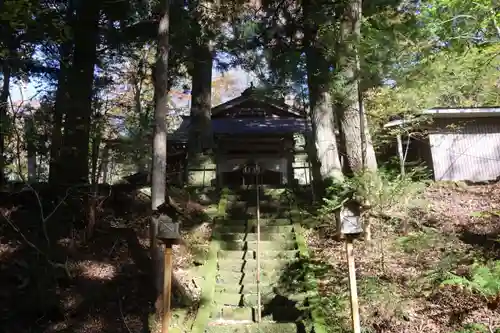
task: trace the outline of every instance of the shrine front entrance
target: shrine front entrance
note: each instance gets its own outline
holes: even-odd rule
[[[250,136],[234,136],[218,137],[217,143],[218,149],[216,161],[217,167],[217,182],[220,187],[236,187],[256,184],[256,175],[244,171],[245,166],[258,164],[260,171],[258,178],[259,184],[263,185],[278,186],[284,185],[288,183],[289,171],[293,157],[290,149],[293,143],[292,137],[288,136],[271,136],[273,135],[259,136],[254,135]]]
[[[283,178],[284,176],[282,172],[265,169],[262,169],[259,175],[248,174],[243,171],[244,165],[239,165],[235,170],[226,172],[221,172],[219,176],[220,176],[220,181],[223,186],[232,187],[236,187],[248,185],[255,185],[257,182],[257,176],[259,185],[267,185],[278,186],[283,184]]]

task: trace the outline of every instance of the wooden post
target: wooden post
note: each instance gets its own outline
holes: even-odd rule
[[[163,310],[162,329],[161,333],[168,333],[170,321],[171,311],[171,296],[172,274],[172,242],[170,241],[165,242],[164,261],[164,270],[163,293]]]
[[[398,133],[396,138],[397,138],[398,153],[400,164],[400,172],[403,177],[405,174],[405,159],[403,149],[402,138],[401,134]]]
[[[260,278],[260,196],[259,173],[256,169],[256,198],[257,202],[256,206],[257,224],[257,242],[256,261],[257,267],[256,271],[257,293],[258,302],[257,311],[257,322],[260,323],[261,319],[261,301]]]
[[[352,327],[353,333],[361,333],[359,312],[359,308],[357,290],[356,276],[355,267],[355,263],[353,251],[353,238],[346,234],[346,252],[348,264],[349,278],[350,300],[351,305],[352,323]]]

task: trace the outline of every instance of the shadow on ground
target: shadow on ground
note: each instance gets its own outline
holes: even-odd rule
[[[0,283],[2,287],[0,293],[0,332],[149,332],[148,317],[153,312],[154,292],[150,270],[151,266],[147,245],[149,214],[149,202],[136,199],[133,188],[123,185],[113,188],[110,195],[102,204],[96,230],[92,238],[86,241],[81,238],[85,219],[73,202],[82,202],[80,192],[65,200],[72,205],[63,204],[46,222],[46,233],[41,218],[39,201],[32,191],[7,193],[2,193],[0,235]],[[46,217],[58,203],[54,198],[53,191],[39,190],[38,194]],[[190,306],[179,302],[180,297],[174,297],[173,308]],[[192,218],[190,227],[195,227],[196,222]]]
[[[499,260],[500,258],[500,230],[489,232],[484,234],[471,231],[467,229],[463,229],[458,238],[465,243],[471,245],[475,248],[482,252],[483,256],[488,259]]]

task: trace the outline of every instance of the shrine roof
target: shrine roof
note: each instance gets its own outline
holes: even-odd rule
[[[276,134],[299,133],[305,133],[308,129],[306,120],[299,118],[280,118],[276,119],[256,118],[225,118],[221,119],[212,119],[212,130],[214,134]]]
[[[211,109],[211,115],[213,119],[218,118],[238,118],[242,116],[262,116],[265,114],[288,118],[304,118],[305,116],[303,112],[285,103],[284,98],[278,99],[271,98],[259,93],[253,88],[248,88],[238,97],[216,106]]]
[[[212,129],[213,135],[235,135],[240,134],[244,135],[253,134],[281,134],[304,133],[310,131],[306,119],[302,118],[223,118],[219,119],[211,119]],[[171,140],[187,141],[190,124],[190,119],[186,117],[180,126],[169,138]]]
[[[276,100],[262,95],[258,93],[251,87],[246,90],[238,97],[215,107],[211,111],[211,124],[213,135],[223,135],[227,134],[232,135],[239,134],[244,135],[253,134],[257,135],[262,134],[282,134],[303,133],[308,131],[308,121],[304,113],[288,105],[281,100]],[[169,135],[169,140],[182,142],[186,142],[189,136],[189,130],[191,123],[190,116],[183,116],[182,122],[177,130]]]

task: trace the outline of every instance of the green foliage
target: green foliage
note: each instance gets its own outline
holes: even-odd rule
[[[367,205],[367,211],[371,211],[375,214],[389,214],[392,212],[401,211],[408,208],[411,200],[415,199],[421,194],[425,187],[425,183],[413,181],[414,175],[422,170],[410,171],[404,176],[385,169],[379,169],[377,173],[365,172],[346,179],[342,182],[334,182],[327,190],[327,195],[324,199],[324,204],[320,211],[323,214],[330,214],[341,207],[349,201],[353,200]]]
[[[451,273],[449,274],[448,278],[441,282],[441,286],[445,286],[448,285],[460,287],[469,291],[478,293],[486,298],[497,297],[500,295],[500,261],[495,261],[485,264],[474,263],[471,268],[470,277],[461,276]]]
[[[391,116],[404,114],[408,117],[418,114],[423,110],[435,107],[470,107],[490,105],[498,105],[500,101],[497,84],[497,77],[493,74],[500,63],[500,47],[496,46],[468,50],[464,53],[440,52],[411,66],[406,66],[400,73],[396,73],[393,77],[395,81],[394,86],[381,86],[368,91],[366,95],[366,107],[373,123],[381,124],[387,122]]]
[[[225,217],[227,212],[228,198],[231,193],[231,192],[228,188],[224,188],[221,190],[221,194],[218,206],[218,216],[222,218],[224,218]]]
[[[402,248],[404,252],[411,253],[417,253],[423,250],[433,247],[437,244],[442,241],[442,237],[436,231],[432,230],[427,230],[408,234],[408,235],[398,238],[397,243]]]
[[[473,212],[469,215],[472,217],[485,218],[497,217],[500,217],[500,211],[475,211],[477,212]]]
[[[328,297],[321,297],[317,304],[318,311],[321,316],[325,318],[325,322],[327,329],[327,333],[347,333],[351,331],[347,323],[348,319],[345,315],[345,309],[347,309],[349,305],[349,302],[346,295],[335,294]]]
[[[472,44],[482,44],[492,42],[500,38],[500,32],[499,28],[500,16],[498,9],[498,5],[494,1],[486,0],[469,1],[467,0],[426,0],[421,7],[421,11],[419,17],[425,25],[427,33],[430,37],[433,37],[436,42],[440,40],[448,42],[448,47],[457,48],[464,48]]]
[[[490,333],[492,332],[488,327],[483,324],[473,323],[471,323],[466,325],[461,329],[452,333]],[[497,329],[493,332],[497,333],[500,332],[500,329]]]

